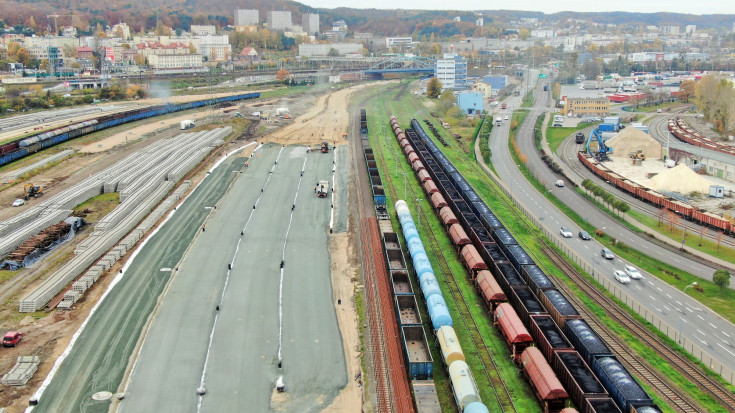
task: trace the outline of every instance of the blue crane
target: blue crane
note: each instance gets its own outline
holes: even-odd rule
[[[601,162],[608,159],[608,154],[612,154],[612,148],[606,146],[603,140],[600,132],[595,127],[591,132],[587,140],[586,147],[587,153],[592,155]],[[590,143],[594,140],[592,139],[596,139],[598,146],[598,151],[595,153],[593,153],[590,147]]]

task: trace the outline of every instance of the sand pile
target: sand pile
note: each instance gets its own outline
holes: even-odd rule
[[[652,137],[644,132],[633,127],[627,127],[606,142],[607,146],[612,148],[615,155],[621,157],[627,157],[630,152],[635,152],[641,149],[648,159],[662,159],[662,145]]]
[[[672,168],[667,170],[649,179],[646,185],[655,190],[659,191],[678,192],[684,194],[688,194],[694,191],[706,194],[709,194],[710,181],[706,178],[697,174],[684,164],[680,164]]]

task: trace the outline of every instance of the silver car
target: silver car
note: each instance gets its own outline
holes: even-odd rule
[[[614,256],[611,250],[607,248],[602,248],[601,251],[601,256],[606,259],[609,260],[613,260],[614,258]]]
[[[628,265],[627,264],[624,268],[624,272],[632,279],[641,279],[643,278],[638,269],[632,266]]]
[[[619,270],[615,270],[614,273],[614,278],[619,282],[622,284],[629,284],[631,281],[630,277],[624,272]]]

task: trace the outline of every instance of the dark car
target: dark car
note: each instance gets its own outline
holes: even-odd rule
[[[3,346],[6,347],[13,347],[17,345],[21,340],[22,338],[22,334],[16,331],[12,331],[7,333],[6,333],[3,339]]]
[[[583,240],[591,240],[589,233],[586,233],[588,232],[581,230],[578,235]]]

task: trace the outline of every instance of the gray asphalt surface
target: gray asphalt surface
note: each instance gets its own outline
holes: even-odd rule
[[[335,190],[335,211],[333,232],[338,233],[346,232],[348,228],[348,216],[349,212],[348,201],[348,190],[350,166],[349,146],[344,145],[339,147],[337,154],[336,187]]]
[[[687,341],[693,341],[731,369],[735,369],[735,326],[681,291],[647,273],[643,273],[644,278],[623,286],[629,294],[650,310],[655,312],[674,328],[679,326],[681,317],[683,328],[683,335]],[[507,142],[509,122],[503,122],[503,126],[494,128],[490,141],[493,163],[501,179],[509,185],[514,197],[520,201],[553,232],[558,232],[562,226],[568,227],[575,237],[565,240],[568,247],[573,249],[606,276],[612,279],[614,269],[622,270],[627,263],[616,257],[613,261],[600,258],[601,244],[595,241],[582,241],[577,236],[579,229],[571,220],[558,210],[529,183],[525,179],[518,169],[510,155]],[[592,206],[571,188],[559,188],[553,187],[552,191],[556,197],[600,229],[640,251],[698,276],[711,279],[714,269],[691,260],[650,242],[624,227],[596,208]],[[548,94],[536,88],[537,103],[519,128],[518,143],[522,151],[528,155],[530,167],[539,176],[544,176],[549,183],[556,179],[540,158],[533,144],[533,130],[536,117],[543,113],[549,98]],[[519,106],[521,98],[514,98],[509,101],[508,113]]]
[[[346,365],[336,318],[330,278],[327,236],[331,200],[314,196],[313,186],[319,179],[331,179],[333,154],[307,153],[303,147],[286,147],[278,158],[279,147],[262,149],[209,220],[205,229],[192,245],[155,316],[132,375],[126,397],[119,407],[122,412],[158,411],[200,411],[204,412],[281,410],[305,412],[322,410],[347,382]],[[283,278],[282,369],[278,369],[280,268],[286,242]],[[288,399],[272,405],[271,400],[275,380],[281,373],[284,377]],[[200,398],[195,392],[202,382],[208,393]],[[298,197],[289,230],[291,211],[298,187]],[[299,182],[305,155],[307,159],[300,189]],[[228,281],[228,263],[233,264]]]
[[[126,271],[124,276],[89,319],[86,327],[79,337],[75,345],[42,395],[34,412],[107,412],[110,403],[93,402],[90,397],[97,391],[116,391],[123,377],[129,358],[135,347],[140,333],[171,273],[159,269],[175,267],[210,211],[207,207],[213,206],[220,199],[235,176],[231,171],[240,169],[245,162],[245,158],[230,158],[205,179],[173,216],[149,241]],[[197,317],[192,312],[189,317]]]

